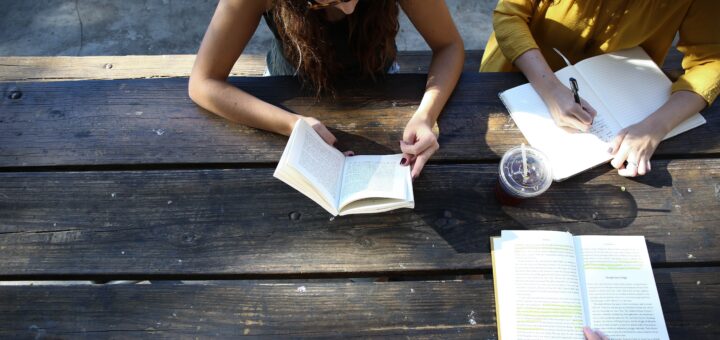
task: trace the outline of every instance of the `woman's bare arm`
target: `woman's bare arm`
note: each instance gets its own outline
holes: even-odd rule
[[[414,163],[412,174],[416,177],[432,154],[439,148],[436,137],[432,132],[432,128],[436,122],[443,108],[454,89],[461,74],[464,62],[464,44],[457,30],[444,0],[425,0],[421,1],[403,0],[399,2],[403,10],[433,51],[433,55],[428,75],[425,92],[421,102],[416,112],[406,126],[401,147],[408,163]]]
[[[233,66],[254,33],[264,12],[270,8],[272,1],[258,0],[221,0],[202,41],[189,81],[189,94],[192,100],[204,108],[229,120],[253,127],[289,136],[296,121],[300,118],[306,118],[291,113],[261,100],[227,83],[227,78]],[[336,138],[321,124],[315,120],[307,119],[328,143],[333,144]]]

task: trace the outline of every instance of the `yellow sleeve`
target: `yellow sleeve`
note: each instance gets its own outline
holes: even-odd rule
[[[493,14],[493,24],[494,30],[500,49],[504,55],[510,62],[514,63],[517,58],[527,51],[538,47],[533,37],[528,25],[532,12],[532,5],[530,0],[500,0]]]
[[[679,30],[679,39],[677,49],[684,54],[682,65],[685,72],[672,86],[672,93],[683,90],[695,92],[704,98],[710,106],[720,91],[720,30],[717,26],[717,21],[720,16],[720,1],[714,0],[696,0],[691,6]]]

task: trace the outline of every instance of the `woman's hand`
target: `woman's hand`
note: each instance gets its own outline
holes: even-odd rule
[[[402,141],[400,141],[400,146],[403,153],[402,165],[412,165],[411,175],[413,179],[417,178],[421,172],[424,166],[431,156],[439,149],[439,145],[437,141],[437,137],[432,130],[434,122],[413,116],[408,123],[405,128]]]
[[[329,131],[325,125],[315,118],[309,117],[301,116],[300,120],[301,118],[314,129],[321,137],[326,143],[332,146],[337,142],[337,138]]]
[[[583,331],[584,335],[587,340],[609,340],[607,336],[600,331],[598,330],[592,330],[591,328],[587,327],[583,327]]]
[[[686,91],[677,91],[671,95],[669,100],[655,112],[640,122],[622,130],[614,140],[611,152],[615,157],[611,162],[612,166],[618,169],[618,175],[632,177],[638,175],[643,175],[651,170],[650,158],[663,138],[673,129],[691,116],[705,108],[707,104],[704,98],[694,92]],[[626,160],[627,166],[623,165]]]
[[[547,105],[550,111],[552,117],[556,125],[562,127],[566,127],[585,132],[589,130],[597,114],[596,110],[589,105],[585,100],[581,98],[581,104],[575,103],[573,92],[559,82],[546,91],[540,91],[544,101]]]
[[[650,159],[659,144],[666,133],[663,129],[647,121],[643,121],[620,131],[613,141],[611,153],[614,155],[611,165],[618,170],[619,175],[627,177],[634,177],[638,175],[644,175],[651,170],[651,164]],[[624,164],[627,160],[627,165]]]
[[[337,142],[337,138],[329,131],[325,125],[315,118],[302,116],[300,117],[307,123],[315,130],[328,145],[333,146]],[[350,157],[355,155],[353,151],[344,151],[343,154]]]
[[[581,104],[576,104],[572,91],[561,82],[549,67],[541,52],[537,49],[531,49],[524,53],[515,60],[515,64],[524,74],[549,108],[552,117],[557,126],[563,127],[567,127],[585,132],[588,131],[596,115],[596,110],[581,98],[583,89],[580,89]]]
[[[417,178],[428,160],[439,148],[437,137],[432,130],[447,101],[454,89],[462,71],[464,60],[464,46],[463,41],[455,26],[451,15],[445,1],[439,0],[420,1],[408,0],[399,0],[399,5],[433,52],[423,96],[421,101],[414,115],[406,125],[400,145],[406,165],[412,165],[411,173],[413,178]]]

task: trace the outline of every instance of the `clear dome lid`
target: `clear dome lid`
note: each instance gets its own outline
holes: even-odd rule
[[[500,181],[505,189],[510,193],[523,198],[528,198],[538,196],[547,190],[550,186],[553,180],[551,168],[549,161],[545,155],[537,149],[527,146],[521,146],[508,150],[504,155],[500,163],[499,170]]]

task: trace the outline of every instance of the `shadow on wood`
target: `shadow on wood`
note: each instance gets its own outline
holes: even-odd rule
[[[628,227],[637,217],[637,204],[631,193],[622,190],[621,186],[605,184],[596,185],[589,184],[580,186],[574,185],[561,188],[552,188],[542,196],[536,199],[529,200],[516,207],[506,206],[501,209],[511,218],[527,229],[537,229],[537,219],[546,219],[548,215],[553,215],[556,220],[586,221],[606,229],[616,229]],[[563,186],[562,182],[556,185]]]

